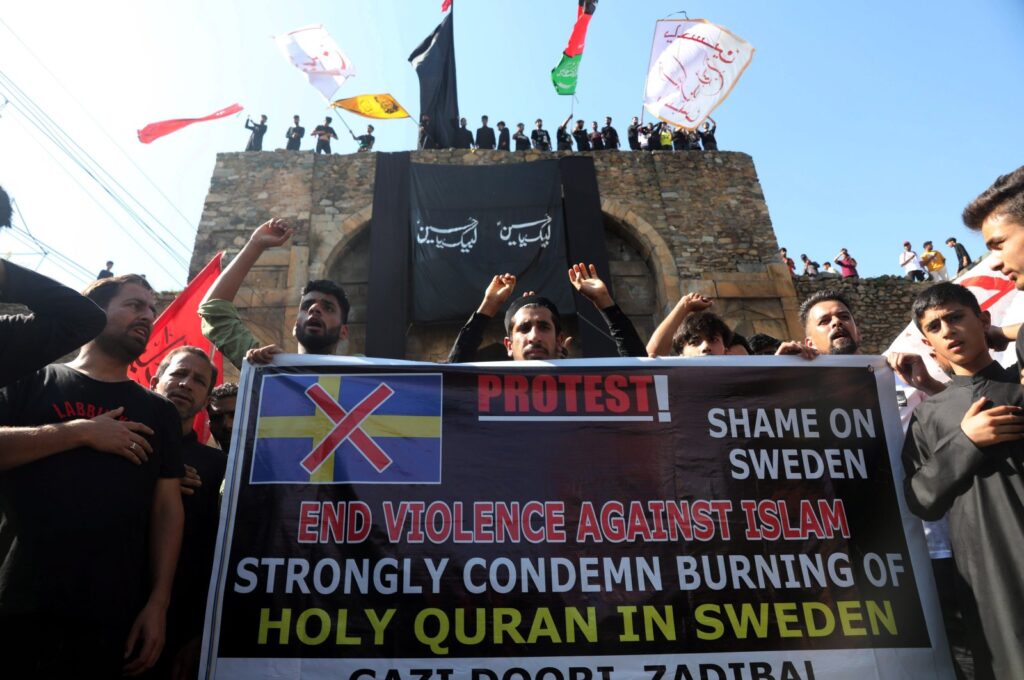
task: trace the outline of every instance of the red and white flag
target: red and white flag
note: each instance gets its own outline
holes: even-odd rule
[[[677,27],[685,29],[658,53],[663,43],[656,34],[652,55],[657,54],[649,71],[645,91],[644,106],[654,116],[676,127],[692,130],[700,126],[728,96],[751,61],[755,50],[750,44],[724,28],[703,20],[693,20]]]
[[[137,131],[140,142],[147,144],[157,139],[194,123],[209,121],[237,114],[243,110],[242,106],[236,103],[225,108],[203,117],[197,118],[173,119],[152,123]]]
[[[223,357],[202,334],[198,312],[199,304],[221,272],[222,253],[218,253],[155,320],[146,350],[128,369],[128,377],[148,389],[160,363],[169,352],[179,347],[189,345],[201,348],[210,356],[218,372],[218,382],[223,382]],[[205,410],[197,414],[195,428],[200,442],[205,442],[209,434],[207,416]]]
[[[297,68],[305,74],[310,84],[322,94],[330,102],[336,90],[350,77],[355,76],[355,70],[350,60],[340,49],[322,25],[312,25],[274,37],[275,41],[284,56]]]

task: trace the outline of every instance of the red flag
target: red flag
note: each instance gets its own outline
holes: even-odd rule
[[[573,57],[583,54],[587,31],[590,22],[593,15],[596,10],[597,0],[579,0],[577,16],[577,20],[564,53],[566,56]]]
[[[162,359],[173,349],[186,345],[198,346],[210,355],[218,372],[218,383],[223,381],[223,357],[201,333],[198,305],[221,272],[221,260],[224,253],[218,253],[161,314],[155,321],[146,350],[128,369],[128,377],[148,389]],[[205,443],[209,435],[207,416],[205,410],[197,414],[195,429],[201,443]]]
[[[147,144],[157,139],[194,123],[208,121],[226,117],[241,112],[244,108],[237,103],[204,117],[185,119],[174,119],[152,123],[137,131],[138,137],[140,142]]]
[[[443,0],[441,10],[442,12],[446,12],[451,8],[452,4],[452,0]]]

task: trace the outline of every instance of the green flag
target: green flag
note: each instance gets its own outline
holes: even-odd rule
[[[558,95],[570,95],[574,94],[576,90],[579,68],[582,57],[582,54],[571,57],[564,54],[558,66],[551,71],[551,79]]]

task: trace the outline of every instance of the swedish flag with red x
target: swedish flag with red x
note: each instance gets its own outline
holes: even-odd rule
[[[349,483],[439,483],[441,479],[441,440],[442,376],[438,374],[360,375],[269,375],[262,382],[250,480],[252,484],[296,483],[316,484]]]

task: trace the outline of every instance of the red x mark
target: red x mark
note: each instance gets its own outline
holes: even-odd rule
[[[372,392],[347,413],[319,384],[315,384],[306,390],[306,394],[336,425],[328,435],[300,464],[311,474],[320,467],[331,453],[348,438],[378,472],[383,472],[392,464],[392,460],[360,427],[361,423],[386,400],[394,394],[394,390],[382,383]]]

